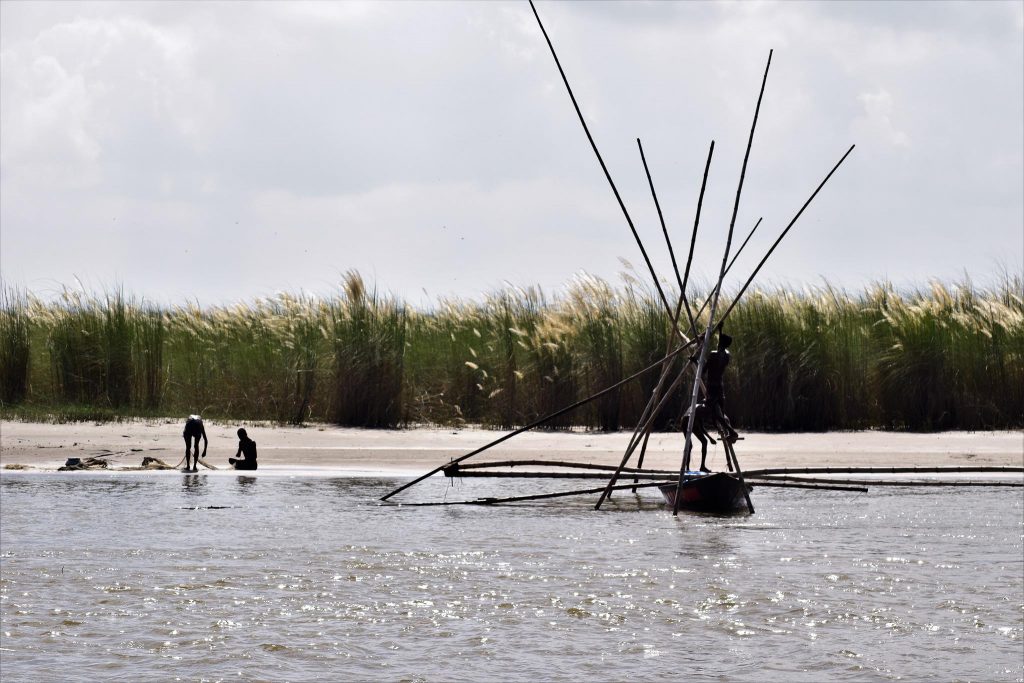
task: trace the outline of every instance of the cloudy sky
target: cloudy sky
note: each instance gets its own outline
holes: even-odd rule
[[[0,267],[4,281],[46,295],[79,278],[91,288],[116,285],[153,300],[214,303],[290,291],[328,292],[350,268],[416,304],[446,293],[474,297],[508,282],[558,289],[580,270],[615,279],[625,260],[641,266],[640,256],[582,132],[527,3],[245,3],[3,2],[0,6]],[[877,278],[904,284],[969,276],[982,283],[1024,267],[1024,7],[1023,3],[579,3],[539,2],[541,13],[606,161],[663,275],[671,273],[635,144],[642,138],[670,230],[680,248],[687,243],[708,143],[717,141],[698,249],[698,273],[706,279],[717,270],[757,93],[769,49],[775,50],[737,225],[743,233],[762,215],[762,228],[736,265],[735,285],[851,143],[858,146],[765,268],[759,283],[820,283],[822,278],[855,289]]]

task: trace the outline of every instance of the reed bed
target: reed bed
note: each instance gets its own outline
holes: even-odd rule
[[[285,294],[231,306],[156,307],[117,291],[94,294],[66,291],[54,302],[4,287],[0,301],[0,407],[7,418],[97,419],[198,413],[215,418],[296,423],[319,421],[373,428],[424,424],[508,428],[527,423],[613,383],[658,359],[665,351],[670,322],[650,290],[628,272],[619,286],[582,274],[553,298],[536,288],[507,287],[474,301],[442,299],[428,310],[417,310],[368,286],[352,271],[330,297]],[[980,289],[967,282],[902,290],[880,283],[854,294],[828,285],[796,291],[779,288],[748,292],[725,325],[735,339],[726,380],[727,408],[738,427],[765,431],[809,431],[868,428],[923,430],[1021,428],[1024,424],[1024,304],[1020,277],[1008,277],[998,286]],[[619,429],[634,426],[658,377],[655,372],[550,424],[549,428]],[[661,415],[656,429],[678,429],[685,399],[680,392]]]

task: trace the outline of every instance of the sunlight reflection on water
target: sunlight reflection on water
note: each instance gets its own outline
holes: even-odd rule
[[[605,512],[593,512],[591,499],[564,499],[501,508],[378,506],[375,500],[397,483],[387,478],[69,475],[1,474],[0,594],[4,678],[41,680],[162,678],[245,679],[381,678],[392,680],[531,680],[680,676],[753,680],[887,679],[908,678],[1020,679],[1024,673],[1023,507],[1020,492],[987,489],[849,493],[758,489],[756,516],[681,515],[677,520],[664,510],[656,493],[619,494]],[[461,484],[469,496],[525,492],[530,483]],[[440,479],[417,491],[418,500],[453,494]]]

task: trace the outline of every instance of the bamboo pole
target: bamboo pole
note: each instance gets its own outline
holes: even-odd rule
[[[627,451],[634,448],[633,444],[637,440],[642,428],[652,411],[658,403],[661,391],[665,381],[670,373],[672,362],[665,360],[662,364],[658,380],[630,438],[627,447]],[[678,320],[681,310],[683,299],[680,298],[675,311],[675,315],[672,321],[674,330],[678,333]],[[670,349],[674,337],[671,333],[666,341],[666,355]]]
[[[691,330],[693,330],[694,322],[691,316],[683,282],[678,266],[672,242],[670,238],[651,175],[646,159],[640,138],[636,139],[642,163],[656,209],[662,231],[667,247],[683,304],[685,305]],[[678,307],[677,309],[676,319],[678,319]]]
[[[634,440],[626,451],[619,465],[609,480],[608,485],[596,504],[594,509],[600,509],[601,505],[611,491],[614,490],[614,486],[623,468],[637,446],[638,440]],[[649,429],[653,421],[657,414],[663,407],[674,390],[680,384],[685,373],[685,368],[677,376],[654,412],[649,416],[647,421],[644,425],[645,430]]]
[[[704,336],[690,402],[690,414],[687,424],[683,456],[672,515],[677,515],[681,499],[681,491],[689,465],[692,448],[692,436],[702,372],[706,361],[711,333],[722,285],[725,275],[746,172],[769,70],[773,51],[770,50],[759,93],[742,165],[731,217],[718,280],[712,296],[712,301],[709,313],[709,323]]]
[[[547,422],[613,391],[660,365],[664,362],[674,357],[692,345],[693,340],[680,345],[665,357],[610,386],[594,394],[543,417],[525,426],[508,433],[444,465],[440,466],[401,486],[388,493],[379,500],[383,501],[441,471],[452,464],[459,463],[507,440]]]
[[[645,455],[651,431],[649,429],[644,435],[643,441],[637,463],[637,471],[642,470]],[[638,483],[639,479],[635,477],[634,479],[634,483]],[[634,487],[633,492],[637,491]]]
[[[463,465],[458,464],[449,466],[443,469],[459,472],[470,470],[495,469],[502,467],[533,466],[540,466],[603,471],[613,471],[617,468],[613,465],[607,465],[587,463],[581,463],[565,461],[529,460],[508,460],[506,461],[496,461]],[[645,472],[669,475],[674,475],[675,471],[667,470],[647,470]],[[624,471],[631,473],[640,469],[625,467]]]
[[[405,506],[425,506],[476,505],[491,505],[505,503],[531,501],[592,494],[603,491],[605,487],[601,487],[540,494],[536,494],[498,498],[494,497],[480,498],[469,501],[444,501],[438,502],[404,503],[398,504]],[[758,484],[763,486],[785,488],[798,488],[862,492],[866,492],[867,488],[859,487],[835,486],[779,482],[777,483]],[[633,488],[646,488],[663,486],[675,482],[663,480],[649,483],[617,485],[614,490],[621,490]]]
[[[761,477],[751,478],[752,485],[765,485],[764,482],[788,482],[831,483],[847,485],[884,486],[905,486],[909,487],[922,486],[943,486],[1010,487],[1024,487],[1024,480],[1016,481],[1009,481],[919,480],[884,480],[862,479],[842,479],[803,477],[783,475],[762,475]]]
[[[640,138],[636,139],[642,163],[652,196],[670,257],[673,269],[682,295],[683,285],[671,240],[668,233],[662,210],[660,206],[648,164],[647,165],[646,159]]]
[[[732,266],[756,231],[764,217],[760,217],[746,237],[743,242],[730,261],[727,267],[726,272],[730,270]]]
[[[720,320],[719,325],[726,320],[764,264],[801,215],[840,166],[854,149],[856,145],[852,145],[825,177],[806,201],[772,245],[749,277]]]
[[[838,467],[825,466],[803,468],[789,467],[752,470],[743,473],[748,477],[756,477],[760,475],[791,474],[853,474],[876,473],[880,474],[911,473],[1024,473],[1024,467],[1012,466],[892,466],[888,467],[872,466],[860,466]]]
[[[699,225],[705,191],[715,144],[713,139],[710,145],[698,199],[694,222],[682,286],[682,293],[685,297],[685,293],[695,248],[695,243]],[[695,316],[690,313],[690,308],[688,303],[686,303],[688,315],[691,322],[691,330],[695,330],[695,319],[700,315]]]
[[[416,503],[406,503],[400,505],[419,506],[471,505],[489,505],[503,503],[536,500],[592,494],[603,491],[604,487],[542,494],[538,494],[500,498],[482,498],[471,501],[451,501]],[[657,482],[638,484],[636,488],[643,488],[661,486],[672,482],[661,481]],[[618,490],[632,488],[634,484],[627,484],[614,487]]]
[[[651,424],[656,414],[652,415],[656,405],[662,405],[659,401],[663,385],[671,370],[671,361],[666,360],[662,364],[657,383],[640,417],[627,445],[622,464],[628,461],[629,456],[635,449],[637,440],[641,435],[645,425]],[[681,297],[676,308],[673,325],[678,333],[678,319],[683,301]],[[671,333],[666,344],[666,353],[671,346],[673,337]],[[647,442],[646,436],[649,432],[649,425],[644,436],[644,446]],[[642,457],[638,463],[642,466]]]
[[[678,335],[678,324],[681,308],[685,305],[689,326],[689,334],[695,334],[695,324],[686,294],[686,280],[680,276],[672,242],[670,238],[643,149],[641,140],[637,138],[638,149],[654,202],[679,288],[680,297],[671,321],[674,333]],[[660,399],[660,391],[670,369],[670,363],[662,365],[662,371],[657,384],[645,408],[627,448],[628,453],[633,447],[633,442],[637,437],[638,432],[649,412]],[[687,279],[693,252],[693,247],[699,222],[701,208],[707,180],[711,158],[710,151],[702,182],[687,265]],[[642,467],[650,434],[650,427],[643,433],[643,441],[638,459],[638,467]],[[666,347],[666,353],[670,346],[673,335],[669,336]],[[712,153],[715,142],[711,142]]]
[[[638,468],[642,467],[651,428],[653,424],[653,420],[657,415],[657,411],[652,415],[652,411],[656,410],[655,406],[663,405],[661,398],[661,390],[671,370],[671,362],[665,361],[662,366],[658,381],[644,409],[627,446],[626,453],[623,464],[628,461],[629,454],[635,450],[635,443],[643,430],[643,444],[638,461]],[[684,300],[682,295],[677,304],[673,326],[677,328],[678,320]],[[673,337],[671,333],[666,341],[666,351],[670,348]],[[646,423],[648,425],[645,430],[643,428]],[[650,423],[646,422],[650,416]],[[682,372],[685,372],[685,365]]]
[[[641,433],[642,428],[649,417],[654,417],[658,414],[651,416],[651,411],[655,409],[655,405],[663,405],[660,401],[662,388],[671,370],[672,361],[665,361],[662,365],[657,383],[643,411],[635,429],[628,443],[624,462],[629,458],[628,454],[635,450],[635,443]],[[678,322],[682,307],[686,299],[680,294],[672,320],[673,331],[678,335]],[[643,434],[643,446],[638,461],[638,466],[642,467],[643,459],[646,449],[647,442],[653,423],[653,419]],[[670,349],[674,335],[670,334],[666,341],[666,355]],[[671,249],[671,240],[665,230],[665,238]],[[693,331],[693,326],[691,321],[690,331]],[[683,366],[684,373],[687,366]]]
[[[685,288],[685,284],[688,278],[690,263],[692,259],[695,239],[700,217],[701,206],[706,185],[708,170],[714,146],[713,140],[709,151],[708,164],[705,169],[700,196],[698,200],[698,207],[694,225],[693,237],[690,248],[687,265],[687,272],[682,281],[683,291]],[[662,373],[655,389],[645,408],[637,427],[638,431],[648,412],[658,397],[658,394],[668,371],[669,364],[665,364],[662,369]],[[732,265],[740,254],[762,221],[762,218],[759,219],[737,251],[732,260],[726,268],[726,275],[731,269]],[[682,294],[679,303],[677,303],[673,324],[677,325],[678,318],[680,314],[680,305],[685,304],[689,315],[689,304],[685,294]],[[638,458],[638,466],[642,466],[646,450],[646,446],[650,431],[644,435],[644,440],[642,449]],[[695,335],[695,321],[691,316],[689,332]],[[698,317],[703,311],[710,299],[706,299],[696,314]],[[636,429],[630,441],[630,447],[633,441],[637,436]],[[671,248],[671,243],[666,230],[665,234],[666,240]],[[666,349],[667,354],[671,341],[671,336]],[[651,185],[652,193],[654,192],[653,184]],[[732,467],[730,462],[729,467],[731,472]],[[688,361],[689,365],[693,361]],[[648,178],[650,182],[649,174]]]
[[[637,230],[586,122],[555,49],[532,0],[530,0],[530,6],[564,84],[580,123],[594,153],[645,262],[659,295],[661,301],[672,322],[672,333],[685,342],[690,341],[679,331],[678,320],[678,311],[674,316],[657,274]],[[669,248],[678,279],[678,269],[675,262],[674,253],[669,242]],[[655,201],[664,230],[660,206],[655,195]],[[654,403],[657,397],[655,392],[650,401],[648,407]],[[685,291],[680,292],[685,304]],[[653,183],[651,183],[652,194],[654,192]],[[665,375],[659,381],[660,387]],[[642,145],[640,155],[643,159]],[[666,239],[669,238],[665,230]]]
[[[740,482],[741,486],[750,514],[755,514],[755,512],[743,474],[739,464],[733,444],[728,441],[723,433],[722,442],[727,453],[731,458],[737,476]]]
[[[689,281],[690,267],[693,261],[693,253],[697,237],[697,229],[700,223],[700,214],[706,189],[708,188],[708,176],[711,170],[711,161],[715,153],[715,140],[712,140],[708,152],[708,157],[700,184],[700,193],[697,197],[697,208],[693,218],[693,230],[690,237],[690,247],[686,259],[686,272],[679,284],[680,300],[686,307],[686,312],[690,325],[689,331],[692,335],[696,332],[696,325],[694,317],[690,309],[690,305],[686,295],[686,286]],[[651,194],[654,198],[654,203],[658,211],[658,217],[662,222],[662,228],[665,233],[665,238],[671,252],[672,250],[672,242],[669,237],[669,233],[665,226],[665,222],[654,192],[654,187],[643,151],[643,146],[637,137],[637,144],[640,148],[640,158],[643,163],[644,170],[647,175],[647,181],[650,186]],[[637,461],[638,466],[643,466],[643,457],[646,453],[647,441],[650,435],[649,427],[644,434],[643,446]],[[648,402],[648,409],[645,409],[645,414],[656,397],[657,387]],[[679,307],[677,304],[674,325],[678,326],[679,312]],[[673,265],[676,269],[676,277],[680,276],[673,253]],[[627,449],[628,455],[633,444],[632,438]],[[751,229],[751,234],[745,239],[749,241],[755,232]],[[727,273],[732,264],[725,268]],[[704,309],[702,305],[697,315]],[[663,369],[663,377],[667,370]],[[699,381],[699,373],[697,373],[697,381]],[[636,439],[636,431],[632,437]],[[612,479],[618,478],[616,474]],[[758,229],[756,224],[753,229]],[[742,246],[746,246],[745,240]]]
[[[636,139],[642,163],[656,209],[679,289],[680,296],[672,321],[673,329],[678,330],[678,321],[682,306],[685,306],[689,324],[689,330],[691,334],[695,331],[694,322],[686,295],[684,282],[680,274],[672,242],[667,229],[663,214],[640,138]],[[627,447],[627,452],[632,448],[641,426],[654,406],[659,401],[661,389],[670,369],[671,363],[665,363],[656,386],[651,395]],[[650,428],[643,433],[643,440],[638,458],[638,468],[642,468],[650,433]],[[706,169],[699,202],[697,222],[699,222],[699,212],[707,177]],[[667,340],[666,353],[671,343],[672,336]],[[694,231],[698,228],[695,222]]]
[[[861,486],[829,485],[823,485],[811,483],[801,484],[803,483],[777,482],[759,482],[751,485],[756,486],[783,488],[794,488],[841,491],[858,492],[868,493],[868,488]]]
[[[685,306],[690,326],[689,333],[696,335],[695,319],[692,313],[686,292],[702,210],[702,206],[707,184],[715,143],[712,139],[710,144],[698,198],[684,276],[679,280],[680,294],[680,303]],[[679,274],[671,243],[656,196],[655,191],[639,137],[637,140],[646,174],[658,211],[666,241],[672,254],[673,265],[678,279]],[[638,467],[642,467],[650,430],[644,434],[644,441],[638,461]],[[662,383],[660,378],[659,383],[648,404],[650,407],[657,398],[657,394]],[[677,303],[673,324],[677,327],[681,307]],[[667,364],[663,369],[663,376],[667,371]]]
[[[726,276],[731,271],[732,267],[736,260],[742,252],[748,241],[762,221],[763,217],[758,219],[755,225],[744,242],[736,252],[726,269]],[[695,321],[701,315],[711,300],[710,296],[704,300],[701,306],[694,315]]]
[[[633,443],[636,438],[641,425],[646,418],[650,409],[658,397],[659,392],[670,364],[665,364],[662,369],[662,373],[655,389],[645,408],[637,427],[627,447],[627,453],[631,453],[634,448]],[[736,259],[739,255],[760,224],[762,219],[759,219],[746,238],[725,270],[725,274],[729,274],[728,273]],[[638,466],[642,466],[644,456],[647,442],[650,432],[650,427],[644,434],[643,448],[638,459]],[[700,210],[699,205],[694,227],[694,239],[699,222]],[[703,311],[710,299],[706,299],[697,313],[698,318]],[[678,303],[675,313],[674,325],[677,321],[681,310]],[[695,321],[691,319],[690,324],[690,332],[695,333]],[[730,472],[732,470],[732,464],[727,457],[727,461]],[[666,230],[665,235],[671,249],[671,244]],[[704,187],[703,184],[699,204],[702,200],[703,196]],[[692,258],[693,248],[693,240],[691,244],[690,258]],[[705,170],[704,183],[706,183],[707,175],[707,167]],[[686,299],[681,297],[680,303],[687,303]],[[709,154],[708,163],[710,163],[710,152]],[[690,264],[688,259],[687,270]],[[648,173],[648,179],[650,183],[650,176]],[[653,193],[654,189],[652,184],[651,188]],[[691,359],[688,363],[688,365],[692,363]],[[712,151],[714,144],[712,141]],[[641,156],[643,154],[641,147]],[[646,161],[644,164],[646,170]],[[664,230],[664,222],[662,226]],[[699,372],[697,376],[699,378]]]
[[[510,471],[468,470],[445,470],[444,475],[450,478],[484,478],[507,479],[598,479],[607,481],[608,474],[604,472],[592,471],[556,472],[524,471],[520,472]],[[638,471],[632,474],[638,479],[666,481],[668,480],[675,481],[676,472],[659,471]]]
[[[534,5],[533,0],[529,0],[531,9],[541,30],[572,103],[578,118],[594,153],[638,246],[650,273],[666,311],[671,317],[672,311],[651,261],[635,227],[632,219],[613,180],[586,122],[549,36]]]
[[[814,191],[766,253],[733,300],[726,312],[718,322],[722,324],[731,312],[770,256],[803,212],[853,150],[856,145],[852,145],[843,156],[834,166]],[[763,220],[759,219],[743,244],[730,262],[726,272],[728,273],[753,233]],[[710,297],[703,302],[703,304],[694,316],[695,319],[699,317],[710,301]]]
[[[897,485],[906,486],[945,486],[950,485],[1024,487],[1024,483],[930,482],[893,482],[865,480],[820,479],[791,477],[751,478],[749,485],[754,488],[758,486],[781,487],[791,483],[793,487],[812,488],[830,488],[822,485],[836,484],[839,490],[850,490],[848,486]],[[446,470],[445,475],[454,478],[536,479],[570,479],[577,480],[604,479],[608,476],[600,472],[494,472],[474,470],[466,471],[458,470],[450,472]],[[668,483],[675,483],[676,472],[658,471],[634,472],[634,485],[641,480]],[[693,482],[700,479],[694,478],[687,480]]]
[[[686,266],[686,278],[681,278],[672,242],[670,238],[643,149],[641,140],[637,138],[638,148],[669,253],[679,288],[680,297],[673,320],[673,326],[677,328],[681,305],[685,306],[688,318],[690,335],[696,333],[695,323],[686,293],[686,284],[688,280],[700,218],[714,146],[714,140],[711,143],[702,180],[697,206],[689,251]],[[662,370],[662,375],[645,409],[644,416],[658,399],[661,386],[670,366],[665,363]],[[643,436],[643,441],[638,459],[638,468],[642,468],[651,429],[647,429]],[[635,431],[630,443],[637,437]],[[638,429],[643,420],[643,416],[638,423]]]

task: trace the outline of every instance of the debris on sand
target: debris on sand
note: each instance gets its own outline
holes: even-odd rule
[[[144,469],[168,470],[176,468],[157,458],[148,456],[144,456],[141,467]]]
[[[81,458],[67,458],[64,466],[58,468],[58,471],[72,471],[96,469],[107,469],[108,465],[107,461],[97,457]]]

